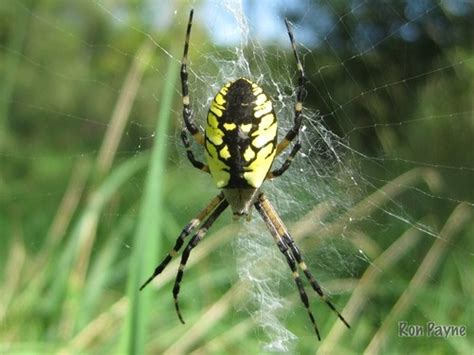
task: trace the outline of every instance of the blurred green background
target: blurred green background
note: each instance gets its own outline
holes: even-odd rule
[[[474,42],[474,5],[468,1],[291,1],[168,1],[146,0],[16,0],[0,2],[0,257],[0,353],[259,353],[282,350],[299,353],[402,353],[470,353],[474,345],[473,220],[474,188]],[[179,260],[174,260],[154,284],[141,293],[137,289],[171,248],[182,227],[218,192],[209,177],[189,166],[178,137],[182,125],[179,68],[189,8],[196,8],[190,50],[192,99],[198,120],[203,118],[212,97],[225,82],[240,75],[252,76],[274,97],[282,127],[289,127],[294,99],[295,66],[282,19],[287,17],[292,23],[308,80],[302,153],[280,181],[268,183],[266,189],[304,252],[308,265],[353,328],[347,330],[307,286],[323,340],[318,343],[283,259],[259,220],[231,224],[230,212],[224,214],[193,253],[182,285],[181,308],[187,323],[183,327],[175,315],[171,291]],[[424,325],[428,322],[467,326],[467,337],[399,337],[398,321]],[[282,301],[286,306],[271,308],[258,286],[272,287],[270,301]],[[249,264],[263,275],[261,280],[240,276]],[[274,311],[279,321],[261,316]]]

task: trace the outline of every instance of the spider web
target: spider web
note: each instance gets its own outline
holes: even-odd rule
[[[282,16],[289,17],[308,79],[301,138],[303,147],[288,172],[263,188],[301,247],[307,263],[330,297],[348,293],[353,287],[350,281],[359,279],[378,255],[364,250],[375,242],[364,233],[374,232],[379,236],[414,229],[432,243],[442,238],[443,221],[429,221],[430,208],[451,211],[460,205],[474,206],[474,192],[456,187],[474,179],[473,143],[467,138],[474,128],[472,101],[444,102],[452,97],[441,88],[449,80],[461,93],[472,90],[473,54],[447,44],[458,39],[456,21],[472,21],[474,11],[471,3],[460,1],[415,1],[404,5],[404,14],[389,1],[379,5],[382,10],[375,18],[367,19],[372,3],[367,1],[340,1],[256,2],[232,0],[176,3],[172,1],[145,1],[135,15],[146,18],[150,27],[135,26],[125,2],[93,1],[87,4],[98,8],[114,26],[150,40],[161,57],[180,62],[181,48],[156,33],[174,24],[183,30],[191,6],[195,8],[195,25],[191,38],[190,69],[190,89],[195,116],[202,124],[213,96],[226,82],[242,76],[256,81],[273,97],[279,124],[280,139],[292,124],[297,74]],[[296,336],[284,321],[305,310],[300,304],[287,265],[255,212],[252,221],[244,223],[232,244],[238,277],[243,283],[245,301],[236,306],[250,314],[261,329],[262,347],[268,351],[292,351],[300,338],[313,338],[309,321]],[[54,63],[43,61],[40,48],[33,54],[19,52],[13,44],[2,45],[2,51],[19,57],[24,70],[41,82],[51,82],[58,96],[55,102],[47,91],[41,96],[27,98],[4,95],[2,100],[24,116],[55,117],[44,122],[59,137],[62,130],[80,128],[82,132],[107,130],[109,123],[97,115],[100,111],[83,112],[61,96],[61,88],[93,82],[100,93],[111,99],[120,93],[120,82],[103,80],[100,73],[87,73],[87,80],[77,73],[58,70]],[[134,59],[136,55],[135,48],[115,47],[107,37],[98,45],[76,35],[73,27],[67,27],[49,14],[22,1],[13,1],[15,12],[32,16],[32,29],[54,38],[81,43],[87,51],[99,51],[112,61],[103,64],[104,71],[115,64],[113,57]],[[126,149],[120,148],[118,153],[121,158],[131,157],[149,148],[154,136],[152,119],[141,118],[139,112],[159,100],[152,91],[140,90],[135,100],[138,112],[127,124],[124,138]],[[2,189],[2,199],[9,205],[22,200],[49,201],[61,195],[64,190],[39,183],[33,192],[19,193]],[[7,163],[19,161],[35,166],[48,163],[48,155],[36,155],[34,148],[0,153]],[[417,45],[417,38],[429,34],[442,52],[429,63],[416,59],[424,53]],[[389,48],[396,46],[405,55],[404,70],[377,67],[374,62],[386,63]],[[72,162],[79,157],[94,157],[99,151],[87,145],[74,145],[62,153]],[[147,63],[151,75],[144,79],[146,89],[165,79],[164,68],[158,64]],[[179,125],[168,139],[179,153],[179,166],[188,164],[179,141]],[[322,312],[336,319],[311,290],[307,289],[316,317]],[[420,108],[409,112],[398,105],[405,96],[415,96]],[[458,254],[472,256],[472,247],[450,241]],[[201,44],[194,41],[200,28],[208,32],[211,43]],[[416,269],[425,256],[413,253],[411,266]],[[55,139],[51,144],[52,155],[65,144]],[[37,84],[25,81],[18,84],[26,91]],[[1,176],[2,188],[12,181],[12,176]],[[436,136],[438,124],[446,128],[444,136]],[[417,304],[415,308],[423,315],[427,308]],[[452,38],[442,32],[443,27],[453,31]],[[65,1],[56,11],[68,12]],[[458,144],[466,144],[464,151],[452,148]],[[182,117],[179,109],[173,112],[174,119]],[[176,96],[180,96],[180,86],[176,84]],[[136,192],[143,191],[137,181]],[[275,164],[283,162],[285,154]]]
[[[302,132],[303,150],[285,176],[265,185],[264,189],[286,221],[296,221],[317,206],[328,206],[326,219],[313,221],[313,228],[324,235],[326,229],[331,229],[341,216],[340,233],[324,244],[316,257],[308,255],[309,263],[325,278],[337,277],[358,278],[361,264],[372,264],[371,259],[356,243],[352,252],[341,250],[341,242],[348,245],[352,235],[358,233],[358,224],[370,225],[381,223],[371,218],[371,213],[350,217],[356,203],[365,197],[375,213],[387,216],[389,224],[394,222],[435,238],[439,237],[438,226],[420,222],[420,214],[412,212],[409,203],[382,191],[382,202],[366,196],[385,185],[395,186],[399,183],[390,179],[390,170],[399,171],[401,165],[408,172],[418,167],[430,169],[434,174],[433,178],[420,176],[431,189],[421,188],[418,183],[403,182],[396,188],[414,198],[421,198],[426,202],[441,200],[453,206],[464,202],[472,206],[472,196],[457,195],[453,191],[438,193],[436,183],[445,173],[454,172],[462,178],[472,177],[472,165],[456,166],[429,161],[404,159],[404,153],[394,153],[386,148],[384,155],[372,155],[351,145],[351,136],[376,131],[382,141],[385,128],[419,125],[421,130],[426,122],[449,120],[465,122],[472,119],[472,107],[468,105],[458,111],[420,113],[411,119],[387,122],[371,115],[369,122],[356,116],[352,117],[355,105],[369,106],[380,97],[396,95],[399,90],[409,92],[417,81],[426,79],[436,81],[451,71],[468,64],[473,57],[465,57],[418,70],[413,73],[395,77],[388,75],[380,82],[380,75],[366,83],[359,83],[355,72],[360,70],[371,76],[368,65],[361,69],[356,67],[377,57],[377,50],[390,45],[395,38],[412,41],[418,24],[441,9],[453,12],[463,4],[427,2],[406,7],[406,16],[396,14],[400,22],[392,24],[389,33],[377,33],[374,28],[360,29],[348,41],[352,48],[348,52],[338,48],[338,33],[351,18],[362,17],[368,2],[360,1],[352,4],[342,16],[334,18],[335,9],[327,2],[314,3],[304,2],[294,6],[280,4],[275,6],[282,13],[304,13],[299,24],[293,24],[298,46],[305,63],[316,63],[317,72],[309,75],[320,83],[308,82],[308,91],[319,94],[325,108],[324,112],[305,106]],[[279,49],[271,50],[262,46],[262,40],[254,40],[244,4],[239,1],[226,1],[223,5],[213,4],[206,7],[206,12],[226,13],[225,20],[208,23],[211,33],[228,21],[228,38],[234,39],[236,47],[231,49],[230,61],[220,59],[219,49],[204,56],[216,68],[209,74],[195,73],[197,80],[203,82],[208,90],[199,116],[203,118],[214,94],[223,84],[240,76],[255,78],[260,85],[268,90],[274,99],[282,136],[292,124],[296,72],[295,64]],[[262,346],[268,351],[289,351],[297,338],[279,319],[289,307],[288,302],[281,297],[280,279],[288,279],[288,268],[261,226],[261,221],[255,220],[240,233],[234,244],[240,278],[248,280],[248,301],[244,306],[262,328],[269,341]],[[337,95],[329,82],[333,71],[341,72],[357,91]],[[317,33],[305,33],[303,28],[322,13],[333,20],[321,20],[322,24]],[[276,41],[288,51],[290,46],[281,20],[280,26],[270,40]],[[317,51],[308,48],[315,43],[332,53],[328,64],[320,64]],[[388,11],[397,11],[387,3]],[[414,55],[407,48],[406,57]],[[310,234],[310,238],[321,238],[317,235]],[[254,23],[260,23],[257,16]]]

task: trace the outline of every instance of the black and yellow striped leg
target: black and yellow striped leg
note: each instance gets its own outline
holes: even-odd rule
[[[206,172],[209,172],[209,166],[205,164],[200,161],[196,160],[192,151],[188,137],[185,129],[184,128],[181,132],[181,137],[184,147],[185,145],[187,156],[192,165],[196,168]]]
[[[271,210],[268,209],[267,205],[269,203],[262,193],[255,204],[256,209],[258,210],[274,239],[281,252],[285,257],[290,268],[299,292],[300,298],[306,309],[309,317],[313,325],[318,340],[321,340],[319,330],[309,304],[309,300],[303,284],[298,272],[295,260],[288,248],[288,247],[280,236],[280,232],[273,222],[274,217],[272,215]]]
[[[294,140],[298,136],[302,121],[301,113],[303,108],[303,103],[304,97],[306,93],[304,85],[305,83],[305,76],[303,66],[299,57],[294,36],[287,19],[285,19],[285,22],[292,47],[295,58],[297,63],[298,79],[298,84],[296,94],[296,100],[294,112],[294,122],[293,127],[289,130],[284,138],[278,145],[276,151],[276,155],[279,155],[282,151],[286,149],[290,142]]]
[[[318,294],[321,298],[337,315],[340,320],[349,328],[351,327],[348,323],[335,307],[327,298],[327,297],[322,290],[319,284],[315,279],[307,267],[306,263],[304,261],[300,251],[296,244],[286,230],[285,236],[284,234],[283,239],[290,249],[293,255],[297,261],[301,270],[303,271],[306,277],[310,283],[312,287]]]
[[[329,301],[318,283],[314,278],[308,269],[296,244],[290,235],[287,229],[281,220],[273,207],[263,194],[261,194],[258,200],[267,214],[270,218],[272,223],[279,234],[283,241],[290,249],[299,266],[304,273],[313,288],[327,305],[334,311],[342,322],[349,328],[350,328],[348,323],[337,310],[333,304]]]
[[[146,287],[151,281],[163,271],[182,246],[186,237],[201,223],[203,219],[211,213],[224,199],[223,193],[221,193],[213,199],[197,216],[190,221],[182,231],[178,237],[172,251],[168,254],[165,258],[155,269],[153,273],[144,283],[140,288],[140,291]]]
[[[192,24],[193,14],[193,10],[190,11],[188,24],[186,33],[184,50],[181,67],[181,80],[182,90],[183,112],[183,116],[185,125],[188,130],[199,144],[204,145],[204,136],[200,129],[199,129],[194,120],[194,115],[191,106],[189,94],[188,83],[187,59],[188,53],[190,36]]]
[[[185,267],[190,254],[192,250],[206,234],[208,230],[220,215],[228,206],[228,202],[224,199],[223,199],[216,208],[209,216],[205,222],[201,226],[197,232],[190,241],[183,252],[178,272],[175,281],[173,289],[173,295],[177,314],[180,320],[183,324],[185,323],[183,319],[179,308],[178,297],[180,289],[180,284],[182,280],[184,272]]]
[[[279,168],[269,172],[266,177],[266,179],[271,179],[282,175],[289,167],[290,166],[293,159],[299,150],[300,150],[301,146],[300,142],[298,141],[293,147],[289,155],[284,162]]]

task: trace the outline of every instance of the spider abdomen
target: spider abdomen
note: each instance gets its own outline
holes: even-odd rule
[[[277,122],[272,103],[261,87],[245,78],[241,78],[235,81],[226,84],[217,94],[212,102],[207,118],[205,133],[205,150],[210,172],[218,188],[258,189],[263,182],[275,158],[277,138]]]

